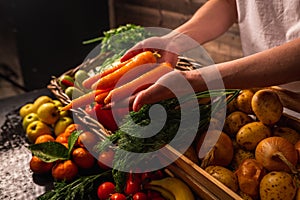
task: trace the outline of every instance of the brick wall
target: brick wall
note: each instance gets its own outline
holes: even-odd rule
[[[110,0],[110,23],[112,28],[129,23],[140,25],[147,27],[160,27],[173,29],[185,22],[192,16],[194,12],[206,2],[206,0],[173,0],[169,1],[165,0]],[[205,44],[204,47],[216,63],[230,60],[238,58],[242,56],[242,54],[238,26],[235,24],[223,35],[215,40]]]

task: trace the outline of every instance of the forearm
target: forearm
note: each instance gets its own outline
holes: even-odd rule
[[[231,61],[217,64],[214,66],[219,72],[226,89],[227,88],[237,88],[242,89],[256,87],[263,87],[279,85],[295,81],[300,81],[300,58],[299,54],[300,50],[300,38],[280,46],[246,57]],[[202,90],[206,89],[206,85],[201,81],[198,80],[209,76],[208,69],[202,68],[204,69],[197,70],[193,73],[187,75],[195,90]],[[209,80],[213,82],[221,80]]]
[[[198,42],[198,43],[202,44],[209,41],[214,39],[222,34],[228,30],[233,24],[237,18],[237,14],[235,0],[209,0],[200,8],[198,10],[189,21],[175,29],[175,33],[176,32],[182,33],[192,38]]]

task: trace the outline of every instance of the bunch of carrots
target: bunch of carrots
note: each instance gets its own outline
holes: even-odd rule
[[[86,88],[91,90],[91,92],[85,94],[71,101],[69,104],[62,108],[64,110],[69,110],[72,108],[77,108],[96,102],[103,105],[106,105],[112,102],[112,98],[115,103],[122,100],[143,90],[151,85],[163,75],[174,70],[169,62],[157,63],[157,54],[150,51],[146,51],[141,53],[140,53],[128,60],[123,62],[119,62],[112,67],[89,78],[83,81],[82,85]]]

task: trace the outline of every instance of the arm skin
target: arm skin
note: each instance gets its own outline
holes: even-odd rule
[[[265,87],[278,85],[300,80],[300,58],[299,54],[300,50],[300,38],[299,38],[277,47],[272,48],[268,50],[235,60],[217,64],[215,66],[219,71],[225,87],[229,89],[235,89],[237,88],[242,89],[258,87]],[[173,80],[172,72],[160,78],[154,85],[153,85],[146,90],[138,94],[133,104],[133,109],[138,110],[143,104],[154,103],[164,99],[173,97],[172,93],[166,88],[161,85],[167,82],[176,84],[176,80]],[[186,72],[180,72],[191,84],[195,91],[202,91],[207,89],[203,76],[208,75],[210,72],[209,67],[208,67]]]
[[[216,38],[226,32],[237,20],[237,13],[236,4],[235,0],[211,0],[206,2],[203,6],[199,8],[190,20],[185,23],[174,30],[176,32],[182,33],[196,40],[199,44],[203,44]]]
[[[262,87],[273,86],[300,80],[300,38],[277,47],[249,56],[235,60],[213,65],[219,72],[223,81],[225,88],[242,89],[257,87]],[[237,20],[237,14],[235,0],[210,0],[199,9],[190,20],[176,29],[175,32],[183,33],[187,35],[202,44],[212,40],[226,32]],[[133,110],[138,111],[142,105],[157,102],[161,100],[173,97],[173,94],[166,88],[161,85],[167,83],[176,85],[177,83],[173,72],[162,77],[153,85],[147,89],[139,93],[134,100],[133,105]],[[206,90],[207,87],[203,77],[210,75],[211,71],[208,67],[186,72],[179,72],[189,81],[196,92]],[[165,38],[173,37],[171,34]]]
[[[197,10],[193,17],[185,23],[177,28],[173,31],[161,37],[152,37],[138,43],[130,49],[122,56],[121,61],[122,62],[129,59],[139,53],[146,50],[150,50],[157,51],[161,54],[162,58],[161,60],[170,62],[174,65],[176,63],[178,54],[187,50],[194,48],[195,42],[190,43],[184,38],[188,37],[192,38],[200,44],[210,41],[216,38],[226,32],[233,24],[237,18],[237,14],[235,0],[210,0]],[[148,49],[152,46],[152,47],[156,45],[157,49]],[[165,49],[166,51],[161,50]]]

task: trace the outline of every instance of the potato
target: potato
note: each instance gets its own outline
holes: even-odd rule
[[[271,131],[269,127],[265,125],[261,122],[252,122],[243,126],[238,132],[236,136],[236,140],[239,145],[243,148],[247,150],[254,150],[259,142],[264,139],[271,136]]]
[[[230,136],[231,137],[235,137],[239,129],[246,124],[251,122],[253,121],[251,117],[250,117],[245,113],[241,111],[234,111],[226,117],[224,124],[224,129],[223,127],[224,132]]]
[[[274,171],[269,173],[263,177],[260,183],[260,199],[263,200],[272,200],[276,199],[293,200],[296,194],[296,192],[297,188],[294,180],[291,175],[286,172],[280,171]]]
[[[237,111],[236,100],[236,98],[232,99],[227,105],[227,111],[226,112],[230,114],[231,113],[235,111]]]
[[[205,168],[205,171],[212,176],[222,183],[235,192],[239,191],[238,190],[238,182],[237,177],[233,172],[228,169],[224,167],[215,165],[212,165]]]
[[[300,140],[300,134],[295,130],[289,127],[275,127],[273,131],[273,135],[275,136],[279,136],[284,138],[286,139],[294,145]]]
[[[283,106],[280,100],[278,95],[273,91],[269,89],[263,89],[261,90],[260,90],[254,94],[251,102],[251,106],[254,113],[258,119],[258,120],[267,125],[273,125],[277,122],[278,122],[282,114],[283,110]]]
[[[246,90],[242,90],[240,94],[237,96],[236,101],[236,105],[237,109],[245,113],[249,114],[253,113],[251,105],[251,103],[254,93],[253,91],[249,89],[244,89]]]

